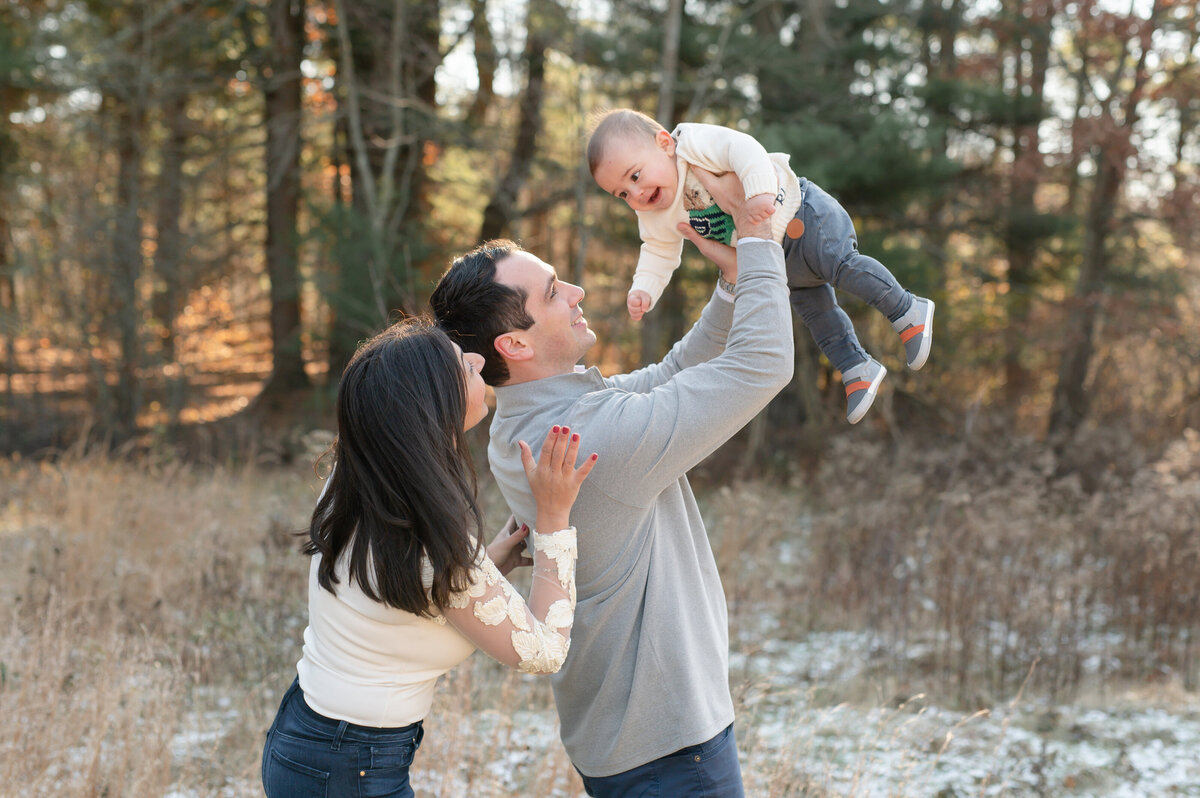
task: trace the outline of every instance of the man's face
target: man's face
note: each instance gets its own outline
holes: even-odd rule
[[[580,305],[584,295],[583,288],[558,280],[555,269],[530,253],[523,251],[516,251],[496,264],[496,281],[507,286],[524,291],[527,297],[525,309],[534,320],[533,326],[522,332],[533,348],[534,362],[539,370],[551,374],[570,372],[596,340],[596,334],[589,329]]]

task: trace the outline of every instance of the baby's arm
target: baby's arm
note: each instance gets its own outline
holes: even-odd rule
[[[689,162],[715,173],[733,171],[738,175],[748,199],[767,195],[772,201],[778,190],[778,180],[775,169],[765,148],[752,136],[723,126],[697,123],[682,123],[676,129],[678,154]]]
[[[682,255],[683,237],[673,226],[669,218],[647,220],[639,214],[639,231],[643,240],[630,291],[644,293],[647,301],[643,310],[643,314],[654,306],[680,263]],[[632,318],[638,319],[631,301],[626,301]]]

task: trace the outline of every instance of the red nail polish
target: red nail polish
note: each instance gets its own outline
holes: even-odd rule
[[[591,456],[591,458],[593,461],[598,460],[598,455],[597,453],[593,453]]]
[[[560,428],[556,425],[552,427],[552,432],[554,433],[558,433]]]
[[[572,436],[572,440],[573,442],[577,442],[581,439],[580,438],[579,434],[573,434]]]

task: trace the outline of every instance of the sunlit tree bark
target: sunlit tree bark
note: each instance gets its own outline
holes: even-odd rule
[[[182,233],[181,218],[183,210],[184,154],[187,138],[187,95],[176,90],[163,100],[163,123],[166,128],[161,149],[161,162],[158,186],[154,264],[159,283],[154,302],[154,315],[162,327],[163,361],[175,361],[175,325],[182,295]]]
[[[119,348],[115,402],[114,433],[119,441],[135,435],[142,391],[138,373],[142,357],[137,285],[142,273],[142,240],[139,215],[141,198],[142,138],[145,117],[140,96],[133,90],[125,97],[111,96],[108,100],[115,131],[118,163],[115,228],[113,238],[114,275],[112,317],[117,327]]]
[[[3,342],[4,380],[2,418],[3,438],[0,442],[6,450],[11,447],[15,438],[14,407],[14,377],[17,370],[16,355],[16,340],[20,327],[16,296],[15,266],[12,261],[10,242],[8,191],[10,172],[18,160],[16,141],[8,129],[0,126],[0,338]],[[10,76],[24,78],[28,67],[22,63],[24,58],[23,47],[27,24],[20,25],[8,7],[0,8],[0,48],[8,52],[11,59]],[[9,81],[0,81],[0,120],[7,119],[9,114],[16,111],[26,92]]]
[[[495,45],[487,15],[487,0],[471,0],[472,16],[471,30],[474,42],[474,53],[479,83],[469,114],[469,121],[474,125],[483,125],[494,98],[494,81],[498,62]]]
[[[545,93],[545,76],[546,56],[551,36],[547,15],[550,10],[545,0],[531,0],[527,20],[527,36],[522,60],[526,75],[526,84],[518,104],[519,115],[516,140],[512,149],[508,166],[485,210],[478,238],[482,241],[508,234],[512,220],[517,214],[518,196],[530,173],[537,150],[537,145],[542,123],[542,109]]]
[[[266,263],[270,284],[271,309],[270,314],[273,368],[267,391],[287,391],[308,385],[301,345],[301,314],[297,219],[300,210],[302,81],[301,64],[303,57],[305,5],[303,0],[271,0],[269,12],[272,54],[265,90],[267,207]]]

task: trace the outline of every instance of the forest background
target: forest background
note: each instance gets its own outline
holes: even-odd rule
[[[890,368],[882,395],[862,424],[846,426],[839,378],[796,321],[796,379],[749,427],[694,472],[730,598],[739,717],[748,719],[747,779],[765,794],[874,794],[851,765],[792,747],[754,749],[753,731],[772,726],[755,707],[860,705],[911,708],[914,695],[969,716],[1017,701],[1112,703],[1118,695],[1196,712],[1200,583],[1200,20],[1191,0],[164,0],[0,0],[0,540],[4,541],[0,670],[0,783],[20,794],[253,794],[260,735],[294,666],[303,619],[304,564],[290,532],[304,528],[317,484],[312,462],[329,442],[336,377],[358,342],[402,314],[419,313],[449,259],[488,237],[513,237],[587,290],[586,313],[601,342],[586,359],[611,374],[657,358],[689,326],[713,288],[715,269],[690,249],[658,308],[636,325],[623,308],[639,242],[634,214],[592,184],[582,154],[594,110],[631,105],[664,122],[705,121],[746,130],[841,200],[856,222],[863,250],[882,259],[908,288],[939,303],[931,363],[913,375],[885,319],[842,294],[866,348]],[[441,722],[459,731],[423,748],[421,765],[442,794],[576,794],[577,779],[555,745],[546,688],[475,663],[452,677]],[[853,631],[851,681],[799,667],[772,644]],[[503,710],[513,702],[543,711],[545,756],[524,782],[486,767],[530,734]],[[1073,770],[1054,774],[1043,742],[1036,794],[1102,788]],[[995,789],[1008,756],[997,746],[980,773],[963,768],[964,794]],[[887,795],[928,788],[933,770],[890,780]],[[497,528],[506,514],[480,457],[481,486]],[[1032,726],[1052,736],[1062,725],[1044,708]],[[946,763],[951,734],[946,736],[926,759]]]

